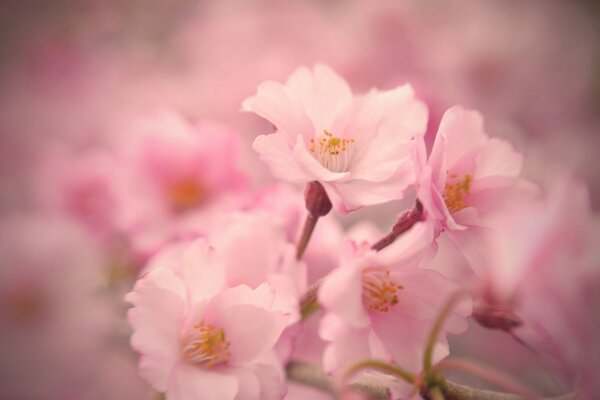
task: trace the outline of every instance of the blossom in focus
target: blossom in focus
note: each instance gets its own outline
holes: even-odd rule
[[[176,268],[155,268],[138,280],[132,292],[127,295],[127,300],[134,305],[127,315],[134,331],[131,340],[132,347],[141,354],[139,369],[141,375],[157,390],[165,393],[168,400],[189,400],[201,398],[218,400],[235,399],[277,399],[283,397],[284,389],[282,369],[272,350],[287,323],[287,316],[272,309],[274,296],[271,288],[265,283],[254,289],[242,284],[233,288],[225,288],[225,272],[214,251],[206,243],[196,242],[195,247],[185,254]]]
[[[275,177],[294,183],[306,183],[317,180],[323,185],[337,212],[344,214],[364,206],[382,203],[402,197],[404,189],[414,181],[414,169],[410,155],[415,140],[424,134],[427,122],[427,107],[415,99],[412,88],[406,85],[387,91],[372,90],[365,95],[354,96],[346,82],[327,66],[317,65],[311,70],[301,67],[290,76],[285,85],[271,81],[263,82],[258,88],[257,94],[243,101],[243,109],[255,113],[271,122],[276,128],[276,133],[257,137],[254,143],[254,148],[268,165]]]
[[[341,266],[325,279],[319,292],[319,301],[327,311],[320,328],[321,337],[330,343],[324,353],[324,368],[329,372],[338,371],[366,358],[373,358],[395,363],[410,371],[419,371],[428,333],[439,310],[453,292],[457,291],[459,286],[435,271],[420,267],[428,261],[433,235],[431,225],[420,222],[391,245],[378,252],[359,247],[352,243],[347,246]],[[464,301],[455,309],[434,348],[434,359],[439,360],[449,354],[446,333],[458,334],[466,330],[467,326],[465,319],[470,313],[471,305]]]
[[[289,315],[289,323],[297,322],[300,317],[299,303],[301,295],[307,290],[307,268],[304,262],[295,259],[295,246],[285,240],[284,230],[279,227],[268,213],[255,212],[253,213],[231,213],[224,215],[218,219],[219,229],[215,229],[209,236],[210,243],[218,254],[225,271],[225,282],[228,287],[234,287],[243,284],[255,289],[266,281],[274,291],[274,301],[273,308]]]
[[[531,185],[519,177],[524,157],[515,151],[511,144],[498,138],[490,138],[484,130],[483,119],[478,112],[457,107],[453,107],[446,112],[442,118],[430,155],[426,160],[424,142],[419,142],[419,146],[414,153],[417,167],[417,196],[423,205],[426,219],[435,226],[436,236],[444,230],[456,246],[467,258],[477,272],[485,262],[486,256],[488,231],[498,213],[523,202],[532,191]]]

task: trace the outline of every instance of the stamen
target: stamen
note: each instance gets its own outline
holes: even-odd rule
[[[459,175],[453,174],[449,176],[449,181],[445,185],[443,197],[447,207],[450,212],[456,212],[461,210],[467,206],[464,201],[464,197],[470,194],[471,183],[473,179],[469,174],[465,175],[463,180],[457,180],[458,176]],[[450,178],[454,180],[454,182],[450,182]]]
[[[363,303],[365,307],[373,311],[382,312],[388,312],[392,306],[399,302],[397,291],[404,288],[397,283],[388,270],[382,267],[370,267],[363,270],[362,275],[362,291]]]
[[[206,192],[204,187],[197,179],[191,178],[184,178],[175,181],[167,188],[167,195],[171,204],[172,209],[176,212],[183,212],[197,207],[202,203],[205,198]]]
[[[354,146],[355,140],[337,137],[332,134],[328,131],[324,129],[324,136],[320,138],[316,142],[315,138],[310,139],[309,150],[318,161],[325,167],[334,172],[341,172],[347,170],[350,161],[354,152]]]
[[[209,368],[227,362],[231,355],[229,350],[230,344],[226,339],[224,330],[217,328],[211,324],[203,323],[199,323],[194,326],[191,331],[182,342],[182,349],[181,353],[184,359],[193,364],[200,366]]]

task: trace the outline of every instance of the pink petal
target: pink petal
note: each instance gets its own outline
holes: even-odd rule
[[[275,177],[281,179],[294,183],[302,183],[315,179],[311,175],[306,173],[300,166],[296,160],[290,144],[288,144],[282,136],[278,134],[271,134],[258,136],[253,143],[253,148],[258,152],[261,159],[268,165],[271,172]],[[301,136],[297,136],[299,141],[303,140]]]
[[[338,75],[331,69],[325,65],[317,64],[312,71],[304,67],[298,68],[289,78],[286,85],[299,99],[307,115],[314,124],[315,132],[321,132],[326,129],[331,129],[336,116],[341,112],[352,99],[352,92],[345,80]]]
[[[170,270],[157,270],[140,279],[131,293],[127,295],[127,300],[133,303],[134,307],[128,311],[128,320],[134,331],[131,337],[131,346],[141,354],[140,367],[140,374],[158,390],[165,390],[169,373],[179,359],[179,328],[182,322],[184,310],[184,304],[181,295],[170,289],[174,287],[179,291],[183,290],[178,285],[178,279]]]
[[[427,109],[424,104],[415,100],[412,89],[406,85],[393,90],[376,93],[371,100],[379,104],[381,114],[375,137],[370,138],[370,143],[365,143],[368,147],[363,156],[352,166],[351,171],[354,178],[378,182],[384,181],[392,176],[402,164],[410,163],[410,147],[413,140],[422,140],[427,124]],[[346,129],[351,131],[351,126]]]
[[[252,361],[262,353],[274,347],[287,323],[287,317],[277,312],[273,312],[248,304],[236,304],[220,310],[219,314],[207,309],[206,320],[224,329],[226,338],[230,343],[231,357],[229,362],[235,365],[239,365]]]
[[[433,243],[434,237],[434,225],[429,221],[417,222],[412,228],[403,234],[391,244],[374,255],[374,257],[379,265],[383,265],[404,267],[408,265],[413,265],[418,262],[421,258],[427,256],[431,257],[429,250],[434,251]]]
[[[277,272],[281,258],[281,253],[284,245],[282,232],[274,226],[266,214],[245,214],[237,213],[223,219],[224,228],[216,231],[211,237],[211,241],[218,252],[225,269],[227,284],[231,287],[244,284],[254,288],[267,280],[270,274]]]
[[[509,142],[496,138],[490,138],[480,153],[477,158],[477,168],[474,178],[475,180],[489,176],[516,176],[520,174],[522,168],[524,156],[520,153],[516,152],[514,148]]]
[[[231,400],[235,399],[239,389],[239,382],[237,378],[217,370],[213,370],[202,368],[185,363],[180,363],[173,371],[168,384],[166,395],[166,400]]]
[[[245,100],[242,105],[243,110],[253,112],[271,122],[277,129],[282,136],[283,141],[290,147],[293,146],[296,136],[300,135],[307,139],[313,136],[314,132],[314,128],[311,122],[307,117],[303,104],[296,93],[276,82],[268,81],[259,85],[256,95]]]
[[[328,275],[323,282],[319,290],[318,297],[320,304],[328,310],[338,315],[342,318],[349,324],[356,327],[365,327],[368,323],[368,318],[363,306],[362,299],[362,293],[361,274],[362,268],[358,265],[354,264],[341,267],[335,270]]]
[[[452,107],[443,115],[433,147],[429,159],[429,164],[432,168],[432,179],[440,189],[443,189],[446,179],[446,173],[451,170],[456,173],[463,172],[454,170],[459,162],[464,164],[470,156],[474,168],[475,157],[478,151],[484,147],[488,139],[483,127],[483,118],[479,112],[464,109],[460,107]]]
[[[224,288],[225,278],[225,272],[215,252],[207,243],[205,239],[199,239],[189,245],[182,255],[182,261],[181,274],[182,278],[187,285],[189,298],[191,303],[196,303],[207,299],[219,292]]]
[[[325,350],[323,356],[323,367],[326,373],[341,372],[355,363],[364,359],[370,358],[369,339],[370,328],[353,328],[347,325],[339,334],[336,338],[332,340]]]
[[[372,182],[364,180],[350,180],[346,182],[339,182],[324,183],[325,190],[329,189],[327,193],[334,192],[335,194],[331,199],[337,213],[344,215],[350,212],[366,206],[381,204],[402,198],[405,190],[414,180],[412,168],[408,169],[399,170],[397,175],[386,182]]]

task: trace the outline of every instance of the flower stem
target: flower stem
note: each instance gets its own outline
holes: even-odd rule
[[[423,362],[423,372],[428,373],[432,366],[433,351],[438,337],[446,320],[460,299],[468,293],[461,289],[450,296],[443,307],[440,311],[429,334],[424,353]]]
[[[355,364],[347,370],[344,376],[344,381],[348,380],[354,375],[362,370],[367,369],[372,369],[381,372],[389,374],[402,379],[410,383],[415,383],[415,375],[409,372],[398,366],[390,364],[377,360],[366,359],[368,360],[363,360]]]
[[[332,204],[322,184],[317,181],[314,181],[307,183],[304,194],[305,204],[308,214],[304,226],[302,234],[298,242],[296,252],[296,259],[300,261],[309,242],[317,222],[319,218],[328,214],[332,208]]]
[[[322,278],[311,285],[300,299],[300,304],[301,316],[303,320],[307,318],[319,309],[320,307],[317,296],[318,296],[318,291],[322,282]]]
[[[317,222],[319,217],[313,215],[309,213],[307,216],[301,236],[297,244],[296,251],[296,259],[299,260],[301,259],[304,253],[309,242]]]
[[[417,200],[414,206],[401,214],[401,215],[393,226],[391,232],[372,245],[373,250],[379,251],[391,244],[402,234],[410,229],[416,223],[423,220],[423,207],[419,200]]]
[[[431,400],[445,400],[445,398],[440,388],[441,387],[435,386],[428,391],[428,394]]]
[[[437,373],[443,370],[456,370],[465,372],[482,379],[504,390],[521,395],[526,398],[538,398],[531,391],[520,384],[515,382],[513,378],[502,372],[481,364],[474,361],[456,358],[442,360],[431,369],[431,373]]]

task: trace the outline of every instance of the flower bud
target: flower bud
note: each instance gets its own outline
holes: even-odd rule
[[[321,183],[316,181],[312,181],[307,184],[305,190],[305,201],[306,207],[309,213],[314,217],[321,217],[327,215],[330,211],[332,207],[332,204],[326,192]]]

